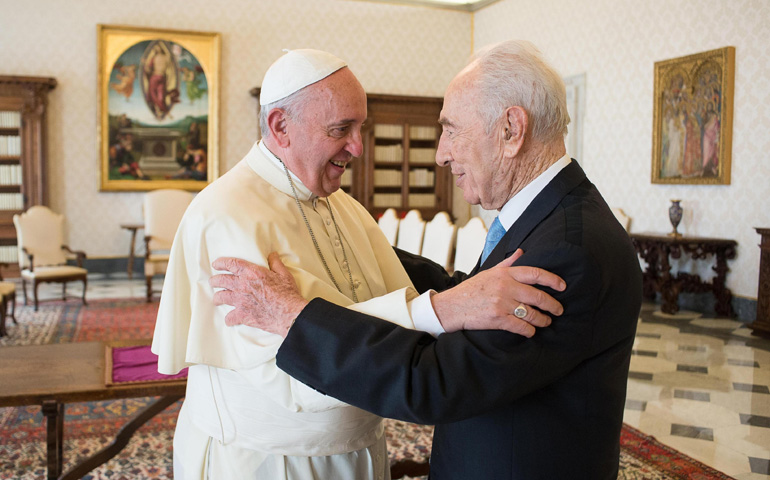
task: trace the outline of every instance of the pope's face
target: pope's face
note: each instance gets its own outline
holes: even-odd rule
[[[436,157],[437,165],[450,167],[452,173],[456,178],[456,185],[463,190],[464,199],[472,205],[480,204],[484,209],[500,209],[510,196],[510,187],[505,181],[510,178],[509,172],[510,162],[503,162],[503,142],[497,128],[488,134],[485,130],[485,122],[477,111],[478,98],[473,80],[474,72],[461,72],[450,84],[446,92],[439,122],[443,126]]]
[[[348,68],[344,68],[308,87],[314,89],[308,100],[295,117],[290,119],[288,123],[290,157],[285,159],[288,167],[303,183],[310,191],[319,196],[326,197],[340,188],[342,176],[348,164],[363,153],[361,129],[367,115],[366,94],[359,82]]]

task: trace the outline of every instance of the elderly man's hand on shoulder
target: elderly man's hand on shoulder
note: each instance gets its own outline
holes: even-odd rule
[[[525,266],[511,266],[521,254],[521,250],[491,269],[484,271],[448,290],[434,295],[431,302],[444,329],[448,332],[463,330],[505,330],[528,337],[534,335],[536,327],[545,327],[551,324],[551,318],[543,312],[559,315],[563,312],[562,305],[551,296],[532,285],[548,287],[561,292],[567,286],[561,278],[540,268]],[[225,257],[216,259],[212,265],[216,270],[229,272],[212,276],[208,282],[212,287],[222,289],[214,293],[214,304],[236,307],[226,315],[227,326],[246,325],[285,337],[294,321],[309,302],[301,296],[294,278],[274,251],[269,255],[267,268],[240,259]]]

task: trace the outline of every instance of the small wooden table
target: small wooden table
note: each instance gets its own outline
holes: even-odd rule
[[[105,342],[86,342],[0,348],[0,407],[40,404],[46,419],[47,479],[71,480],[78,479],[116,455],[125,447],[134,432],[153,417],[185,395],[186,379],[158,382],[105,386]],[[110,445],[63,473],[63,450],[64,408],[66,403],[142,397],[160,396],[161,398],[140,412],[124,426]]]
[[[132,223],[127,223],[119,225],[122,229],[129,230],[131,234],[130,246],[128,258],[128,278],[132,280],[133,274],[133,264],[135,256],[135,241],[138,229],[144,229],[144,224]]]
[[[658,291],[662,296],[661,312],[673,314],[679,310],[678,297],[681,292],[690,292],[695,293],[711,291],[716,298],[715,311],[721,315],[730,316],[734,314],[731,303],[732,297],[731,291],[725,286],[728,271],[727,260],[735,258],[737,244],[735,240],[681,236],[677,237],[650,233],[631,233],[630,237],[637,252],[648,264],[643,277],[643,293],[646,298],[653,300]],[[683,253],[689,254],[693,260],[703,260],[713,255],[715,263],[711,268],[717,273],[712,282],[704,282],[697,273],[693,274],[681,272],[674,276],[671,272],[670,258],[679,259]]]

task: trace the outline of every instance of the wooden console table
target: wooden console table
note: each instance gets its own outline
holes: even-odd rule
[[[728,270],[727,260],[735,258],[737,242],[733,240],[695,237],[677,237],[648,233],[631,233],[630,237],[637,252],[648,265],[643,277],[643,292],[645,298],[653,300],[658,291],[662,296],[661,312],[673,314],[679,310],[678,297],[681,292],[699,293],[711,291],[716,298],[715,311],[721,315],[730,316],[734,314],[731,303],[732,293],[725,285]],[[678,259],[684,253],[690,255],[693,260],[704,260],[713,255],[715,262],[712,268],[716,274],[712,282],[703,281],[697,273],[680,272],[672,276],[669,258]]]
[[[757,233],[761,234],[761,242],[759,246],[761,250],[760,261],[756,320],[749,326],[752,330],[752,333],[759,336],[770,338],[770,228],[756,228]]]

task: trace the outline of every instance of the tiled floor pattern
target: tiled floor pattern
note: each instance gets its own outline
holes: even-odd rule
[[[770,341],[753,336],[743,323],[724,318],[706,318],[694,312],[682,312],[673,316],[660,313],[654,305],[648,304],[643,307],[630,367],[625,422],[656,438],[663,443],[740,480],[770,480]]]
[[[676,449],[739,480],[770,480],[770,341],[753,336],[743,323],[723,318],[708,318],[692,312],[682,312],[674,316],[659,313],[655,305],[647,304],[643,308],[632,356],[624,421]],[[117,274],[107,278],[96,275],[89,276],[87,298],[143,298],[145,294],[144,279],[140,276],[130,280],[124,275]],[[40,299],[60,298],[62,289],[57,285],[40,285]],[[78,296],[83,291],[74,283],[68,290]],[[159,279],[153,287],[161,288]]]

